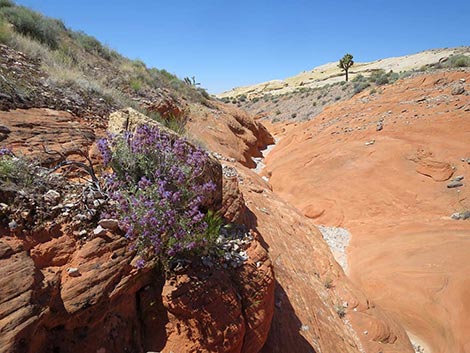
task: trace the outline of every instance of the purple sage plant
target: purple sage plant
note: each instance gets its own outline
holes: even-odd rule
[[[106,185],[111,199],[115,201],[115,209],[111,211],[112,215],[120,220],[121,226],[126,232],[125,236],[130,240],[144,259],[157,258],[163,265],[167,265],[169,260],[190,254],[204,254],[215,241],[219,230],[208,227],[207,216],[214,217],[212,212],[205,214],[201,207],[206,196],[216,188],[213,182],[201,182],[199,176],[203,173],[207,155],[205,151],[191,145],[184,139],[172,136],[156,127],[142,126],[135,133],[118,136],[111,136],[98,142],[98,146],[106,165],[112,168],[112,173],[106,176]],[[139,262],[139,268],[144,264]]]

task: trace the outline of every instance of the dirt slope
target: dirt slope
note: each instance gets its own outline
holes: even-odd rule
[[[468,276],[470,269],[470,221],[450,219],[451,214],[470,209],[470,192],[467,184],[470,177],[469,151],[470,131],[470,75],[468,71],[438,73],[402,80],[373,95],[363,94],[328,108],[313,120],[302,124],[276,125],[271,129],[281,140],[266,159],[266,171],[275,192],[295,205],[318,224],[347,227],[352,233],[352,241],[348,250],[352,278],[375,301],[400,320],[407,329],[430,346],[434,353],[457,353],[470,352],[470,346],[467,340],[470,329],[470,283]],[[446,184],[459,175],[464,176],[462,187],[448,188]]]

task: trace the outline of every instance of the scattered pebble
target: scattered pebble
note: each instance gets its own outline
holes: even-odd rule
[[[462,212],[457,212],[452,214],[451,217],[452,219],[457,220],[465,220],[470,219],[470,211],[464,211]]]
[[[98,224],[99,224],[102,228],[107,229],[114,231],[115,231],[118,229],[119,225],[119,221],[115,219],[101,219]]]
[[[447,184],[447,188],[455,188],[463,186],[463,183],[459,181],[451,181],[451,182]]]
[[[68,268],[67,271],[68,275],[72,277],[76,277],[80,276],[80,273],[78,268]]]
[[[106,234],[106,229],[105,229],[100,225],[99,225],[93,230],[93,234],[97,236],[100,236]]]
[[[53,204],[57,204],[61,196],[61,194],[55,190],[52,190],[52,189],[48,191],[43,195],[44,200],[49,203]]]

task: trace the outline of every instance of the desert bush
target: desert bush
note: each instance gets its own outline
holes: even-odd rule
[[[99,141],[99,146],[104,162],[114,170],[107,178],[107,186],[110,196],[116,203],[116,208],[110,212],[120,220],[121,227],[126,230],[126,237],[131,241],[144,260],[156,259],[164,268],[168,268],[169,264],[172,259],[188,256],[206,254],[215,244],[220,225],[217,221],[217,216],[212,213],[203,214],[202,205],[207,194],[216,187],[212,182],[201,183],[198,177],[202,174],[207,156],[201,149],[192,146],[182,139],[169,136],[156,127],[142,126],[135,133],[124,136],[117,136]]]
[[[335,306],[335,310],[339,317],[340,318],[344,318],[346,314],[346,309],[343,304],[336,304]]]
[[[137,78],[133,78],[132,80],[131,78],[130,84],[129,82],[131,89],[135,92],[139,92],[141,90],[142,86],[142,81],[141,81]]]
[[[357,94],[361,92],[365,89],[371,85],[366,81],[357,81],[353,83],[353,90],[354,94]]]
[[[399,77],[399,74],[392,71],[390,71],[387,73],[383,70],[377,70],[370,75],[369,80],[369,81],[374,83],[377,85],[383,85],[395,82]]]
[[[8,23],[2,15],[0,13],[0,43],[7,44],[9,43],[11,36],[11,31],[9,27]]]
[[[9,149],[2,147],[0,150],[0,181],[5,182],[10,182],[20,186],[28,186],[32,184],[33,178],[33,171],[34,165],[27,161],[26,159],[15,156]]]
[[[453,68],[466,67],[470,67],[470,56],[462,55],[464,54],[458,54],[460,55],[456,55],[450,56],[447,62],[447,66]]]
[[[6,7],[12,7],[16,5],[11,1],[9,0],[0,0],[0,9]]]
[[[362,74],[359,74],[355,76],[351,81],[352,82],[361,82],[367,80]]]
[[[102,45],[100,41],[95,38],[80,31],[75,31],[77,32],[73,32],[72,36],[83,48],[86,51],[93,54],[96,54],[108,61],[110,61],[115,55],[112,50]]]
[[[32,38],[54,49],[58,48],[59,36],[60,30],[64,30],[65,26],[59,21],[47,18],[36,12],[21,6],[9,6],[0,8],[1,12],[5,17],[14,27],[16,31]]]
[[[209,94],[206,90],[206,89],[199,87],[198,86],[197,90],[201,95],[204,99],[210,99],[210,95]]]
[[[188,117],[184,115],[177,117],[172,114],[162,117],[158,112],[154,111],[143,110],[142,113],[152,119],[158,122],[169,129],[173,131],[179,135],[182,136],[186,135],[186,125],[188,121]]]

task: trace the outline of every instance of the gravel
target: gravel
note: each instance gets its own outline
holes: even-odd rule
[[[329,227],[320,225],[318,228],[322,234],[324,239],[330,248],[336,260],[347,274],[348,268],[347,257],[346,253],[346,249],[349,243],[351,236],[348,230],[344,228],[334,227]]]

